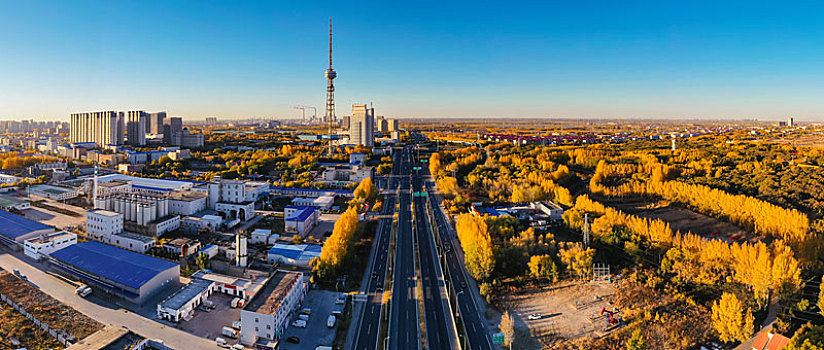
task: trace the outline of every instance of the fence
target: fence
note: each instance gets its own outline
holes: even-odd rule
[[[50,326],[36,318],[9,298],[7,298],[4,294],[0,293],[0,299],[5,302],[30,320],[36,325],[58,340],[59,342],[67,347],[72,345],[76,338],[63,330],[50,328]]]

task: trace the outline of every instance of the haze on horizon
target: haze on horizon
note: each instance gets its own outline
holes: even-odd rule
[[[642,118],[771,119],[821,120],[824,115],[824,66],[824,3],[722,2],[701,1],[685,3],[645,2],[462,2],[366,2],[354,5],[337,2],[246,2],[239,4],[204,2],[7,1],[0,3],[0,119],[65,120],[71,112],[116,109],[164,110],[188,119],[265,117],[294,118],[301,115],[292,105],[314,105],[321,114],[324,104],[328,17],[334,19],[337,115],[349,115],[351,104],[374,102],[377,114],[396,117]]]

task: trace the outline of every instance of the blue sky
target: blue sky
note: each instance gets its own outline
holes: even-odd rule
[[[324,106],[328,17],[333,17],[335,28],[335,58],[338,116],[349,114],[351,103],[374,103],[378,115],[402,117],[727,118],[777,119],[792,115],[801,120],[820,120],[824,115],[824,5],[813,2],[694,1],[469,1],[383,1],[346,3],[342,1],[22,1],[0,0],[0,119],[59,119],[73,112],[114,109],[164,110],[187,118],[298,117],[293,104]]]

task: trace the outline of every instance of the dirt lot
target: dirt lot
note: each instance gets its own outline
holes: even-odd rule
[[[17,344],[13,348],[24,347],[31,350],[50,349],[64,349],[63,345],[54,338],[17,311],[4,302],[0,302],[0,320],[3,320],[0,324],[0,343],[13,346],[12,337],[21,343]]]
[[[614,207],[627,213],[647,218],[657,218],[669,223],[673,230],[678,230],[682,232],[690,232],[701,235],[709,235],[713,233],[720,232],[720,236],[726,238],[734,237],[738,239],[746,238],[748,240],[757,239],[757,236],[748,234],[741,228],[726,221],[717,219],[706,215],[695,212],[682,206],[665,201],[650,202],[642,201],[626,201],[609,200],[602,203]]]
[[[610,311],[613,307],[602,299],[607,299],[614,293],[614,284],[603,282],[592,283],[578,282],[563,282],[546,289],[524,291],[516,295],[511,296],[507,301],[511,306],[511,312],[516,322],[516,339],[513,349],[541,349],[541,342],[560,338],[572,340],[584,337],[599,337],[605,334],[606,317],[599,315],[603,307]],[[528,316],[533,314],[541,314],[540,319],[529,321]]]
[[[14,301],[32,315],[54,328],[64,330],[78,339],[82,339],[95,332],[102,329],[103,325],[71,308],[37,289],[28,283],[5,271],[0,269],[0,288],[6,296]]]
[[[62,203],[50,201],[42,201],[47,207],[37,207],[32,205],[31,209],[27,209],[22,211],[25,217],[29,219],[62,229],[73,226],[83,226],[85,223],[85,211],[81,208]],[[48,207],[58,208],[66,213],[50,210]],[[66,215],[70,212],[75,215]]]

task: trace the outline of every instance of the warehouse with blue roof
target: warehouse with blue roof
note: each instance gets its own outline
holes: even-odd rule
[[[0,242],[14,249],[22,249],[24,241],[41,236],[50,234],[56,232],[53,227],[46,225],[6,211],[0,210]]]
[[[50,265],[58,272],[71,278],[81,280],[95,289],[137,305],[142,304],[165,289],[180,286],[180,269],[179,264],[156,258],[94,241],[89,241],[67,247],[52,253],[49,258]]]

